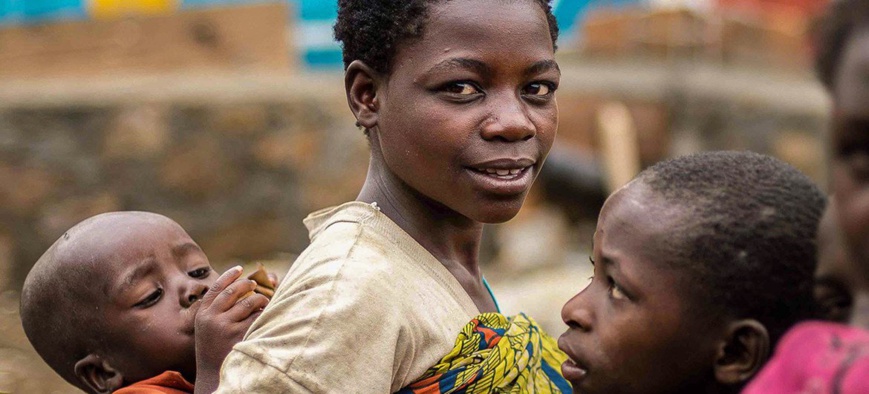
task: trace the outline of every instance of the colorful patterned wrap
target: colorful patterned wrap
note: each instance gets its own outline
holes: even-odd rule
[[[561,374],[561,365],[568,357],[557,348],[556,340],[542,331],[534,320],[523,314],[508,318],[498,313],[485,313],[476,317],[463,328],[452,351],[414,383],[399,391],[400,394],[507,393],[571,393],[571,387]]]

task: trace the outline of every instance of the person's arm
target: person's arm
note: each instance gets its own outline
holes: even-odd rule
[[[196,356],[197,372],[194,393],[212,393],[218,388],[220,367],[233,345],[241,341],[245,333],[268,302],[267,298],[261,294],[251,293],[256,287],[256,282],[249,280],[237,280],[241,274],[241,267],[234,267],[220,276],[203,297],[195,321]]]

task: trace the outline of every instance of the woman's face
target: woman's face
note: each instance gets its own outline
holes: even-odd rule
[[[546,16],[539,5],[531,1],[471,0],[456,0],[432,5],[421,38],[405,42],[399,47],[386,83],[377,91],[378,115],[371,137],[376,159],[399,181],[396,186],[401,192],[478,222],[503,222],[513,217],[520,208],[553,143],[557,125],[557,107],[554,93],[560,78]]]

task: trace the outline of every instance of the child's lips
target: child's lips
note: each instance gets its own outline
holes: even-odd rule
[[[196,315],[202,303],[201,300],[198,300],[192,304],[184,310],[186,320],[185,329],[185,333],[189,334],[193,334],[195,331],[195,323]]]
[[[563,363],[561,367],[563,376],[568,380],[575,384],[584,379],[588,373],[588,368],[584,362],[578,360],[577,354],[582,354],[576,352],[577,349],[570,345],[570,341],[566,338],[570,334],[570,330],[559,337],[558,342],[558,347],[568,356],[568,360]]]
[[[571,359],[569,359],[562,364],[562,371],[564,378],[572,382],[577,382],[585,378],[588,372],[587,368],[579,365]]]

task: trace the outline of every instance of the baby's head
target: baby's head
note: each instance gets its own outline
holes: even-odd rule
[[[42,358],[67,381],[88,392],[109,392],[132,383],[158,375],[168,370],[178,371],[190,381],[195,381],[194,318],[201,298],[217,278],[202,250],[177,223],[161,215],[142,212],[113,212],[92,217],[74,226],[52,245],[33,267],[25,282],[21,299],[21,316],[26,335]]]
[[[682,157],[657,164],[639,175],[635,180],[609,197],[601,212],[594,238],[594,276],[591,283],[563,307],[562,315],[569,328],[558,342],[571,358],[562,369],[579,393],[606,393],[736,392],[757,372],[767,359],[772,346],[789,326],[813,315],[812,282],[816,251],[814,237],[826,199],[809,178],[781,161],[759,154],[736,152],[715,152]]]

